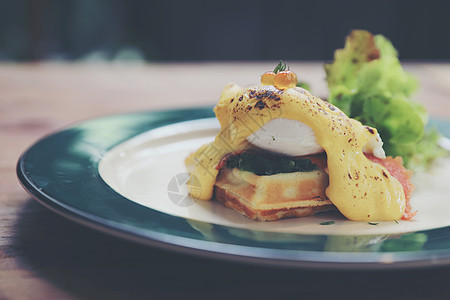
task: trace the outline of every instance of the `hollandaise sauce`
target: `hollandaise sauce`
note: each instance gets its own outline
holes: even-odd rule
[[[201,191],[196,189],[195,194],[198,199],[211,200],[220,161],[227,154],[241,151],[250,148],[247,138],[269,121],[278,118],[284,118],[298,121],[308,126],[313,130],[319,144],[326,152],[329,181],[326,195],[344,216],[351,220],[366,221],[398,220],[402,217],[406,205],[405,194],[400,182],[389,173],[386,168],[366,158],[362,149],[377,133],[376,129],[362,125],[359,121],[349,118],[339,109],[315,96],[306,90],[296,87],[280,89],[272,85],[256,85],[245,89],[231,83],[223,91],[219,102],[214,110],[222,128],[213,142],[203,146],[186,159],[186,164],[195,178],[201,183]]]

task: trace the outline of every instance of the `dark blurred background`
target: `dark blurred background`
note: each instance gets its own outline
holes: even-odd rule
[[[234,60],[330,60],[335,49],[343,46],[345,37],[351,29],[365,29],[386,35],[399,51],[402,60],[450,60],[450,1],[429,0],[393,1],[386,0],[368,1],[325,0],[293,1],[273,0],[253,1],[237,0],[215,1],[170,1],[156,0],[152,1],[86,0],[0,0],[0,60],[32,61],[37,60],[132,60],[165,61]]]

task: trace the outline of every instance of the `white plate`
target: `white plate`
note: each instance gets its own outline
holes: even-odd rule
[[[363,222],[350,222],[336,214],[327,213],[311,217],[263,223],[247,219],[239,214],[212,201],[196,202],[189,198],[183,184],[186,177],[184,158],[199,146],[213,138],[218,129],[216,121],[210,119],[213,115],[211,107],[174,110],[142,112],[98,118],[72,126],[41,139],[22,155],[17,166],[18,177],[25,189],[38,201],[61,215],[97,230],[155,247],[215,258],[281,266],[318,268],[361,269],[399,268],[450,264],[450,228],[447,216],[449,188],[448,182],[449,158],[438,161],[428,173],[416,174],[414,178],[417,188],[412,201],[419,213],[412,221],[384,222],[374,225]],[[450,137],[450,122],[433,119],[434,123],[445,136]],[[319,223],[335,219],[335,224],[326,226]]]

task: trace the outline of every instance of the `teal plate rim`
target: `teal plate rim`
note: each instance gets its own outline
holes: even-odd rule
[[[26,191],[41,204],[69,219],[115,236],[147,245],[199,256],[267,265],[306,268],[349,269],[388,269],[450,265],[450,227],[408,233],[392,236],[369,235],[365,236],[338,236],[295,234],[280,234],[236,228],[196,221],[170,215],[136,204],[117,193],[103,181],[98,172],[98,164],[105,153],[115,146],[141,133],[163,126],[180,122],[215,117],[210,107],[171,110],[147,111],[101,117],[76,124],[42,138],[22,154],[17,164],[18,179]],[[431,123],[445,135],[450,137],[450,120],[431,119]]]

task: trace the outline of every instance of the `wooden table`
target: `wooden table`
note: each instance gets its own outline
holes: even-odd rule
[[[41,137],[73,123],[100,116],[133,111],[195,106],[214,105],[223,86],[230,81],[245,85],[259,81],[259,75],[273,67],[273,63],[213,63],[124,65],[50,64],[0,64],[0,264],[0,299],[143,299],[166,297],[195,297],[200,298],[240,296],[270,298],[281,296],[302,297],[306,299],[325,299],[335,296],[365,299],[393,298],[426,299],[450,299],[450,267],[401,271],[356,272],[296,270],[258,266],[210,260],[205,258],[185,256],[139,245],[97,232],[67,220],[36,203],[20,186],[15,176],[15,165],[21,152]],[[423,86],[416,98],[424,103],[432,115],[450,118],[450,64],[406,64],[406,68],[417,75]],[[309,82],[317,95],[327,95],[321,63],[294,63],[290,66],[301,78]]]

